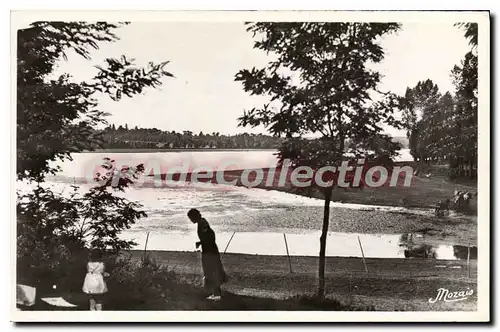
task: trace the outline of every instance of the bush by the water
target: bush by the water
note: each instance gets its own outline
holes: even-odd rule
[[[139,261],[124,257],[118,257],[109,267],[110,275],[108,281],[109,294],[107,295],[108,309],[113,310],[154,310],[156,307],[158,310],[177,309],[181,309],[185,303],[193,293],[193,286],[185,282],[182,277],[167,266],[156,264],[156,262],[148,257]],[[200,293],[199,290],[194,293]]]
[[[245,296],[224,292],[223,299],[219,302],[205,301],[206,293],[193,278],[189,279],[177,273],[169,267],[157,264],[152,257],[146,256],[145,258],[135,261],[125,257],[118,258],[113,265],[108,285],[110,291],[108,297],[107,310],[321,310],[344,311],[373,311],[375,307],[361,307],[344,304],[334,299],[321,298],[317,296],[302,295],[283,300]]]

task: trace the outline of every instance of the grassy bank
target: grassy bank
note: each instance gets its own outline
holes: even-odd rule
[[[224,290],[222,301],[214,302],[206,299],[207,293],[200,285],[198,278],[192,276],[170,268],[164,263],[155,263],[150,260],[142,260],[136,252],[132,258],[121,257],[107,262],[107,269],[111,275],[106,279],[109,291],[103,296],[104,310],[113,311],[131,311],[204,310],[296,310],[305,311],[309,310],[358,311],[374,310],[372,306],[357,306],[350,304],[346,304],[334,299],[320,299],[315,296],[304,295],[292,296],[285,299],[278,299],[273,297],[244,294],[240,292]],[[23,310],[88,310],[88,296],[81,291],[81,285],[84,275],[81,268],[75,268],[70,271],[65,271],[70,280],[64,280],[53,277],[44,279],[42,284],[37,284],[37,298],[36,305],[31,307],[19,306]],[[76,306],[72,307],[58,307],[49,305],[40,299],[47,297],[59,297]],[[84,260],[71,262],[73,267],[86,264]]]
[[[470,262],[470,278],[466,261],[450,261],[427,259],[366,259],[368,274],[360,258],[336,257],[328,257],[326,267],[327,286],[326,291],[327,298],[338,301],[345,306],[364,307],[372,307],[376,310],[475,310],[477,298],[473,297],[459,304],[442,302],[430,305],[427,301],[437,294],[437,289],[444,287],[454,291],[470,288],[476,291],[476,281],[477,265],[475,260]],[[317,277],[317,257],[292,257],[290,262],[285,256],[275,256],[227,254],[223,258],[223,263],[230,279],[223,289],[227,292],[244,296],[272,298],[276,300],[284,301],[304,295],[311,296],[315,293],[318,282]],[[157,263],[166,266],[185,278],[188,283],[195,285],[201,285],[201,270],[199,252],[176,252],[156,251],[150,253]],[[141,251],[131,252],[132,259],[139,259],[142,255]]]
[[[355,188],[345,188],[335,187],[332,196],[332,201],[344,203],[349,203],[371,205],[394,206],[403,206],[411,208],[432,208],[436,206],[438,202],[447,199],[452,199],[454,190],[477,192],[477,181],[471,180],[451,181],[443,170],[438,170],[429,178],[425,177],[413,176],[411,180],[411,185],[407,187],[403,186],[403,178],[399,178],[398,185],[393,187],[385,186],[374,188],[365,187],[361,189]],[[255,188],[279,191],[323,199],[323,194],[317,189],[306,190],[292,186],[288,179],[283,186],[278,186],[277,180],[270,186],[266,186],[265,182]],[[238,180],[237,185],[244,186],[241,182],[241,177],[242,171],[228,171],[224,173],[227,181]],[[477,209],[477,199],[471,200],[471,212],[474,213]],[[395,163],[401,166],[409,165],[413,168],[417,167],[411,162],[406,163]],[[264,169],[264,179],[266,179],[270,169]],[[280,172],[276,171],[275,179],[279,178]]]
[[[332,196],[332,201],[344,203],[349,203],[369,205],[396,206],[404,206],[410,208],[434,208],[440,201],[452,198],[455,190],[477,193],[477,181],[471,180],[451,181],[442,170],[429,177],[411,176],[411,185],[403,186],[404,181],[403,172],[398,181],[398,186],[390,186],[386,185],[375,188],[365,187],[361,189],[357,188],[347,188],[335,187]],[[314,198],[323,199],[323,193],[316,188],[298,188],[292,185],[290,179],[290,173],[286,176],[283,184],[278,183],[281,176],[280,169],[262,168],[262,180],[251,188],[280,191]],[[226,182],[239,186],[247,187],[241,180],[244,170],[226,170],[223,174]],[[192,173],[183,174],[175,173],[171,179],[177,181],[182,178],[190,181]],[[214,171],[210,179],[199,179],[196,181],[219,183]],[[475,213],[477,209],[477,199],[472,199],[471,204],[471,213]],[[250,183],[256,179],[256,172],[249,172],[248,179]],[[415,167],[411,161],[407,163],[395,163],[398,165]],[[166,181],[166,174],[161,174],[162,179]],[[267,181],[269,176],[273,177],[273,181]]]
[[[440,261],[429,259],[367,259],[367,273],[360,258],[327,257],[327,276],[326,300],[319,300],[314,296],[317,284],[317,257],[292,257],[290,263],[286,257],[231,254],[225,254],[222,261],[231,280],[223,286],[223,299],[219,302],[205,301],[206,293],[201,285],[201,270],[199,252],[149,252],[148,264],[142,264],[143,251],[132,251],[124,254],[117,262],[108,262],[108,270],[111,275],[107,280],[109,291],[105,298],[105,310],[326,310],[357,311],[372,310],[385,311],[389,310],[424,311],[476,310],[477,261],[470,263],[470,277],[466,261]],[[50,285],[58,284],[58,280],[46,280],[46,288],[41,287],[39,297],[59,296],[78,306],[66,310],[88,310],[88,299],[80,290],[84,274],[81,269],[72,272],[70,281],[54,290]],[[441,302],[430,304],[428,300],[435,297],[440,287],[455,291],[474,289],[474,295],[459,303]],[[37,305],[29,310],[61,310],[38,301]],[[77,266],[86,264],[82,261]]]

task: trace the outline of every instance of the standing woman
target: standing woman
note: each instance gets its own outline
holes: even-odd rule
[[[202,264],[205,280],[205,287],[210,292],[210,296],[206,299],[217,301],[221,299],[221,285],[228,280],[222,265],[218,248],[215,239],[215,234],[206,219],[202,218],[201,213],[196,209],[190,209],[187,215],[192,222],[197,224],[197,231],[200,242],[196,242],[196,249],[201,245],[202,249]]]

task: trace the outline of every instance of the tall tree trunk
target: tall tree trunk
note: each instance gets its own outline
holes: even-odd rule
[[[332,184],[325,189],[324,196],[324,212],[322,230],[320,238],[319,267],[318,274],[319,279],[318,292],[318,297],[324,298],[325,292],[325,283],[326,243],[329,226],[330,204],[331,201],[333,188],[338,180],[334,178]],[[330,119],[336,122],[338,133],[337,137],[339,144],[337,157],[340,159],[339,166],[342,161],[345,145],[345,138],[343,130],[342,115],[343,113],[340,107],[337,111],[337,115],[336,119]]]
[[[471,157],[469,160],[469,179],[473,179],[474,177],[474,157]]]
[[[326,244],[327,236],[329,225],[330,203],[332,195],[332,187],[327,187],[329,188],[325,188],[324,199],[324,216],[323,220],[322,231],[320,239],[319,266],[318,277],[319,275],[318,297],[324,297],[325,293],[325,268]]]
[[[325,279],[326,247],[326,243],[329,226],[330,205],[332,194],[333,188],[335,185],[335,183],[331,183],[333,184],[325,189],[324,198],[324,215],[323,219],[322,232],[320,238],[319,266],[318,276],[319,276],[318,296],[323,298],[325,294]],[[343,131],[342,120],[342,113],[339,109],[337,120],[339,143],[339,158],[342,159],[345,145],[345,139]]]

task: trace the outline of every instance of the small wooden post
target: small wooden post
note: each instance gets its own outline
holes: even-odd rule
[[[144,259],[143,257],[144,261],[146,258],[147,246],[150,232],[147,232],[147,235],[145,243],[144,252]]]
[[[358,240],[362,255],[363,262],[365,269],[365,271],[368,275],[368,270],[367,265],[365,259],[364,253],[361,242],[359,237],[358,235]]]
[[[289,265],[290,274],[291,273],[293,273],[292,268],[291,259],[289,253],[288,244],[287,246],[287,241],[285,233],[283,233],[285,244],[287,254]]]
[[[349,276],[349,304],[351,305],[353,301],[352,296],[352,273],[350,273]]]
[[[233,232],[233,233],[230,239],[227,244],[223,253],[221,256],[221,261],[226,252],[236,232]]]
[[[470,243],[469,241],[468,246],[467,262],[468,275],[469,279],[471,277],[470,266]]]

